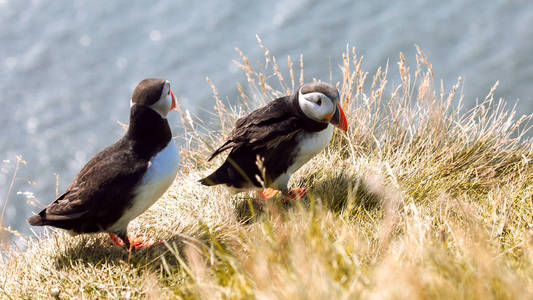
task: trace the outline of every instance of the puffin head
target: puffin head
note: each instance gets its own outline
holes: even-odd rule
[[[347,121],[344,113],[339,103],[339,93],[337,89],[329,84],[321,82],[315,83],[306,83],[298,90],[298,102],[301,109],[306,116],[315,121],[326,123],[330,123],[345,131],[347,130]]]
[[[132,95],[130,106],[137,105],[146,106],[152,109],[161,115],[162,118],[166,118],[168,112],[176,107],[176,100],[170,87],[170,83],[168,80],[153,78],[149,78],[141,81],[136,87]]]

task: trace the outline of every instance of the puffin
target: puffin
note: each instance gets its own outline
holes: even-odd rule
[[[28,219],[29,224],[35,226],[50,226],[64,229],[73,235],[89,233],[107,232],[117,246],[125,246],[130,250],[152,246],[139,237],[130,240],[127,233],[128,223],[146,210],[159,199],[173,182],[178,171],[179,157],[167,119],[167,113],[176,107],[176,99],[170,87],[170,82],[163,79],[149,78],[141,81],[134,90],[130,102],[130,119],[128,128],[124,136],[115,143],[101,151],[91,158],[74,178],[63,194],[41,211]]]
[[[348,127],[346,117],[339,103],[339,91],[331,85],[323,82],[305,83],[299,88],[297,93],[270,101],[267,105],[252,112],[236,121],[234,128],[225,142],[209,156],[208,162],[226,150],[231,149],[223,164],[211,174],[199,180],[201,184],[209,186],[224,185],[234,193],[253,190],[258,191],[258,195],[263,198],[271,198],[280,191],[285,196],[291,199],[297,199],[302,197],[306,194],[307,188],[288,189],[288,183],[292,174],[327,146],[331,139],[334,127],[346,131]]]

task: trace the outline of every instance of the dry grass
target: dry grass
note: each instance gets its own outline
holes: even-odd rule
[[[415,70],[410,70],[401,54],[398,66],[401,80],[395,87],[387,84],[388,65],[371,76],[363,70],[362,60],[353,49],[346,49],[340,69],[343,79],[338,85],[350,127],[347,133],[337,132],[328,148],[303,167],[290,181],[293,186],[309,186],[309,192],[305,201],[286,207],[276,200],[258,203],[245,195],[232,197],[221,187],[201,187],[196,181],[220,163],[223,157],[206,164],[209,152],[222,141],[236,118],[271,99],[294,90],[303,80],[303,60],[295,71],[291,58],[283,68],[263,45],[266,58],[256,67],[243,54],[238,64],[246,74],[247,84],[236,86],[241,92],[240,106],[223,104],[215,90],[215,113],[212,122],[199,122],[181,110],[185,132],[182,152],[183,168],[172,187],[158,203],[129,226],[133,235],[142,234],[165,240],[167,244],[131,254],[110,245],[105,235],[70,237],[60,232],[50,231],[41,238],[27,238],[25,251],[7,251],[1,260],[0,293],[4,298],[49,297],[119,298],[278,299],[388,299],[392,298],[429,299],[440,298],[533,299],[533,141],[523,136],[530,128],[533,115],[519,117],[501,101],[494,100],[492,92],[469,111],[461,111],[460,79],[447,92],[442,83],[436,87],[431,66],[422,52],[418,52]],[[213,134],[212,126],[220,129]]]

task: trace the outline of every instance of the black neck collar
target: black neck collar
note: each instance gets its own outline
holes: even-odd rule
[[[150,158],[156,154],[167,146],[172,137],[169,125],[166,119],[152,109],[148,107],[140,105],[133,105],[130,110],[130,122],[126,137],[132,141],[134,150],[139,156],[146,158]]]

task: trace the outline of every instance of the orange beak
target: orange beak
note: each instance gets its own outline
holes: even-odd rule
[[[337,109],[335,112],[335,113],[330,121],[330,123],[331,123],[340,129],[344,131],[347,131],[348,125],[346,117],[340,105],[341,104],[337,104]]]
[[[171,107],[169,111],[173,110],[176,106],[176,99],[174,95],[173,94],[172,90],[170,90],[171,95],[172,99],[172,102]]]

